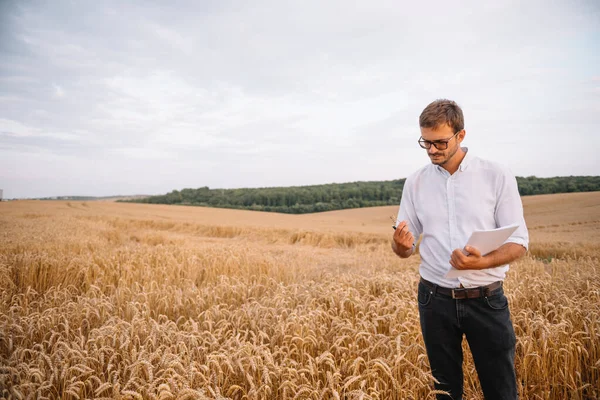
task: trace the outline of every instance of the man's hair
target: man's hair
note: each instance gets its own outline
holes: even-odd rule
[[[464,118],[462,110],[456,102],[445,99],[438,99],[429,104],[422,112],[419,118],[420,127],[437,129],[439,127],[444,124],[449,125],[455,133],[463,129],[464,129]]]

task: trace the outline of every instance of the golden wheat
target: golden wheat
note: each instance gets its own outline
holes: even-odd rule
[[[415,300],[419,258],[400,260],[390,251],[390,207],[300,216],[195,208],[107,203],[13,202],[0,204],[0,396],[10,398],[243,399],[419,399],[436,397],[422,342]],[[594,193],[525,198],[525,210],[532,237],[530,253],[512,267],[505,286],[518,339],[516,361],[521,399],[590,399],[600,397],[600,194]],[[465,397],[482,399],[473,362],[465,342]]]

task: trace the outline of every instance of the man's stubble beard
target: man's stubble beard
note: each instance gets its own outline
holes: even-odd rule
[[[459,144],[457,144],[453,151],[441,161],[437,162],[432,159],[430,155],[430,157],[432,164],[442,166],[445,164],[455,155],[459,148]]]

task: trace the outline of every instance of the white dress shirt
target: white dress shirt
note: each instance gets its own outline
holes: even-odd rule
[[[448,279],[444,277],[451,267],[449,260],[454,249],[463,249],[473,230],[489,230],[512,224],[519,224],[518,228],[506,242],[517,243],[527,248],[529,239],[524,217],[522,204],[515,178],[508,169],[496,163],[484,160],[470,155],[467,148],[463,148],[467,153],[457,171],[452,175],[440,166],[430,164],[418,170],[407,178],[403,189],[397,223],[406,220],[409,228],[416,240],[423,235],[420,245],[420,254],[421,258],[420,273],[424,279],[446,288],[482,286],[504,279],[509,268],[509,264],[481,270],[473,270],[467,274],[455,279]]]

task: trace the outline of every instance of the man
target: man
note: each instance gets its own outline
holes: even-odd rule
[[[423,111],[419,119],[421,134],[419,145],[426,150],[432,162],[407,178],[403,191],[392,246],[395,253],[402,258],[408,258],[414,253],[417,237],[423,235],[420,245],[420,282],[418,288],[418,304],[421,328],[432,373],[436,380],[435,389],[446,391],[451,395],[437,395],[438,399],[462,399],[463,392],[462,349],[461,345],[464,333],[469,344],[483,391],[486,399],[517,399],[517,391],[514,365],[515,335],[502,285],[510,263],[525,254],[529,239],[515,177],[505,168],[495,163],[478,158],[461,145],[466,135],[462,110],[455,102],[443,99],[429,104]],[[501,247],[483,256],[476,248],[464,247],[473,230],[493,229],[517,223],[518,228]],[[468,272],[457,278],[445,278],[451,267]]]

